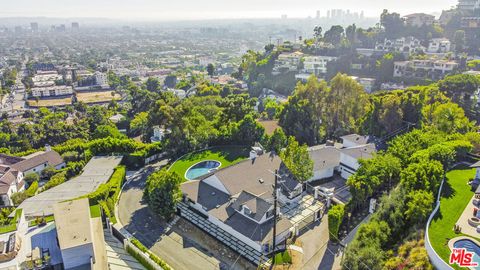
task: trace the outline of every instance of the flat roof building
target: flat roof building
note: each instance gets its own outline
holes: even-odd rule
[[[101,217],[90,218],[90,206],[87,198],[77,200],[64,202],[54,205],[54,209],[55,223],[57,231],[58,240],[61,251],[65,269],[72,269],[77,267],[90,265],[91,269],[98,270],[108,269],[107,260]]]

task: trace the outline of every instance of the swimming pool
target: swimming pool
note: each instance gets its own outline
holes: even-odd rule
[[[454,248],[465,248],[467,251],[475,253],[474,254],[473,261],[479,263],[480,263],[480,245],[479,247],[476,243],[469,239],[464,239],[466,238],[459,240],[454,242],[453,245]],[[480,266],[478,266],[473,269],[479,269],[480,270]],[[471,268],[472,270],[473,268],[473,267]]]
[[[207,161],[203,161],[196,164],[191,167],[187,170],[185,174],[185,178],[189,180],[193,180],[216,170],[221,166],[221,162],[213,160],[209,160]]]

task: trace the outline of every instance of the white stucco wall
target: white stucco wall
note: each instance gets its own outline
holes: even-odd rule
[[[360,165],[359,166],[358,160],[350,156],[343,153],[341,153],[340,158],[340,163],[350,167],[356,170],[358,169]]]
[[[261,245],[245,236],[219,220],[212,216],[209,216],[209,221],[221,228],[246,244],[259,251],[259,252],[263,252],[262,251]]]
[[[41,164],[35,167],[23,172],[24,176],[25,175],[32,173],[35,173],[40,174],[43,170],[44,169],[45,169],[48,165],[47,161],[46,163]]]
[[[313,176],[309,181],[318,180],[328,178],[333,176],[334,172],[334,168],[332,167],[333,168],[321,169],[323,170],[314,171],[314,175]]]
[[[348,148],[357,146],[358,144],[353,141],[347,139],[343,139],[343,147]]]

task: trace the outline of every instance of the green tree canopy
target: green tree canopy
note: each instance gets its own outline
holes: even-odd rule
[[[174,172],[170,172],[164,169],[165,170],[158,171],[154,173],[147,178],[146,187],[144,191],[144,198],[152,210],[166,220],[171,219],[176,211],[176,204],[181,201],[182,195],[180,188],[180,186],[182,179],[179,175]]]
[[[310,179],[313,175],[313,162],[310,157],[307,146],[305,145],[300,146],[298,142],[292,136],[288,138],[287,146],[280,154],[283,162],[288,169],[295,178],[300,182],[304,182]]]

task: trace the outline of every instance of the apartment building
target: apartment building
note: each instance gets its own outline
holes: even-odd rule
[[[449,39],[443,38],[435,38],[430,41],[429,44],[427,51],[429,53],[446,53],[451,51],[451,43]]]
[[[71,95],[73,92],[73,88],[70,86],[51,86],[49,87],[40,87],[32,88],[31,91],[33,97],[49,97],[58,96]]]
[[[441,79],[447,75],[454,73],[458,67],[458,63],[452,61],[442,60],[412,60],[410,61],[398,61],[394,63],[394,77],[412,78],[421,79],[427,79],[436,80]]]
[[[433,24],[435,21],[435,16],[423,13],[413,13],[415,14],[411,14],[404,16],[405,21],[406,25],[416,27],[420,27],[426,25],[428,26]]]

